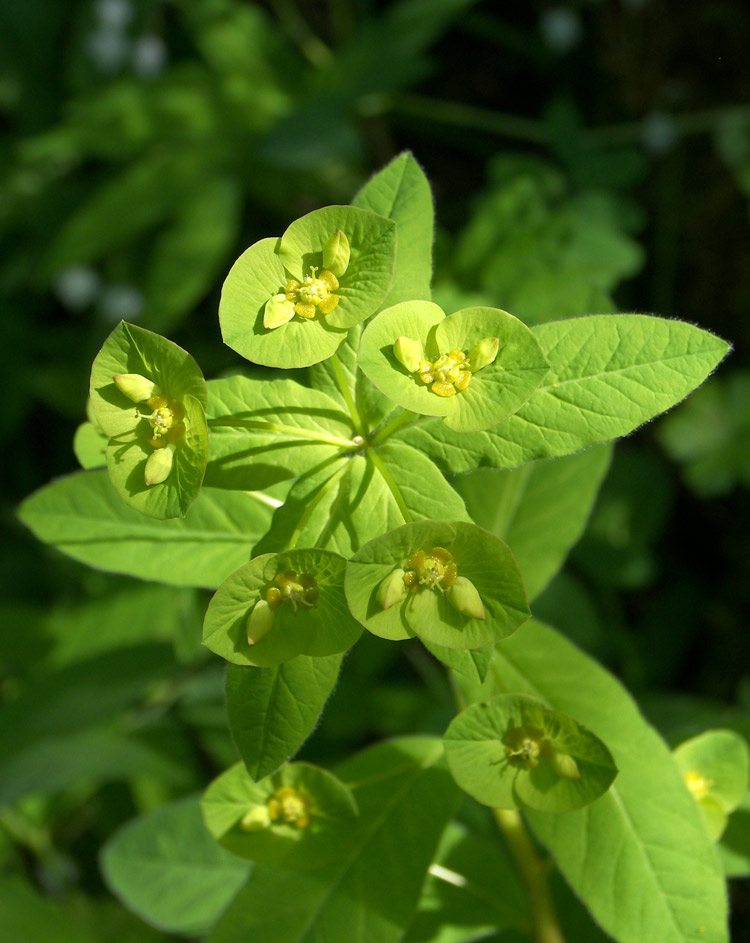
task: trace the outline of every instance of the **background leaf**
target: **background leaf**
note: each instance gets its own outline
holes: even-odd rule
[[[112,836],[102,850],[101,865],[103,875],[110,889],[132,910],[152,925],[177,934],[196,935],[207,932],[246,879],[253,865],[220,847],[204,826],[197,797],[190,797],[167,805],[130,822]]]
[[[534,599],[562,566],[568,552],[581,536],[585,528],[601,483],[609,468],[612,454],[612,446],[604,445],[559,459],[530,463],[517,469],[502,471],[482,469],[470,474],[456,477],[452,483],[466,503],[467,509],[475,521],[508,543],[519,565],[530,600]]]

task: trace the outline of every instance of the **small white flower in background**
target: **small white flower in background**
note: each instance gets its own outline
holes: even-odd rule
[[[97,0],[95,7],[97,17],[101,25],[120,32],[131,20],[133,16],[133,7],[130,0]]]
[[[75,266],[63,270],[56,278],[54,284],[54,290],[57,297],[63,306],[69,310],[79,311],[84,309],[94,302],[99,295],[101,288],[101,282],[99,276],[93,269],[83,266]]]
[[[548,46],[559,54],[568,53],[580,40],[583,32],[580,17],[573,11],[563,7],[548,9],[540,16],[539,25],[542,36]]]
[[[128,38],[121,32],[107,27],[101,27],[90,34],[87,41],[87,47],[88,55],[100,71],[107,74],[111,74],[117,71],[123,64],[127,56],[130,45]]]
[[[167,50],[164,42],[158,35],[143,35],[134,42],[132,52],[132,63],[135,74],[144,79],[154,78],[162,72],[167,61]]]
[[[142,295],[135,286],[125,285],[112,285],[105,288],[101,295],[99,309],[105,320],[116,324],[119,320],[134,321],[138,318],[143,308],[144,300]]]
[[[674,120],[667,112],[653,111],[643,118],[641,136],[644,148],[652,154],[659,155],[669,152],[674,146],[677,140],[678,134]]]

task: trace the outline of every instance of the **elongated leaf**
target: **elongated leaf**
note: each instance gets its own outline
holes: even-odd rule
[[[297,476],[341,452],[353,435],[352,424],[337,402],[322,392],[310,390],[290,379],[262,380],[239,376],[208,382],[209,402],[207,413],[211,435],[209,464],[206,475],[206,485],[244,490],[262,489],[273,483]]]
[[[560,459],[530,463],[518,469],[502,471],[481,469],[472,474],[457,477],[453,483],[476,521],[508,543],[518,562],[530,600],[539,594],[562,565],[568,552],[581,536],[602,481],[609,467],[612,451],[611,446],[606,445]]]
[[[621,943],[642,943],[647,939],[675,943],[703,940],[719,943],[726,940],[726,893],[719,863],[702,820],[665,743],[643,719],[631,698],[615,679],[556,632],[533,621],[496,648],[495,658],[484,690],[474,688],[470,697],[481,701],[491,692],[525,692],[544,699],[551,707],[567,712],[606,742],[618,766],[619,776],[607,794],[586,808],[558,816],[528,812],[528,819],[539,838],[547,845],[576,894],[581,897],[601,926]]]
[[[690,324],[640,315],[600,315],[547,323],[533,329],[552,370],[551,376],[511,418],[484,432],[467,434],[452,433],[434,420],[405,430],[401,435],[415,447],[425,451],[448,471],[461,472],[484,466],[509,469],[535,459],[566,455],[592,444],[619,438],[679,402],[707,378],[730,349],[728,343]]]
[[[268,534],[256,548],[256,552],[282,549],[292,538],[296,544],[331,548],[348,557],[370,538],[405,523],[404,509],[413,519],[434,518],[446,520],[467,520],[468,516],[461,499],[433,464],[417,451],[402,442],[388,442],[376,451],[381,462],[375,464],[369,459],[359,455],[333,463],[306,477],[300,478],[290,491],[286,503],[276,511]]]
[[[313,657],[301,655],[273,668],[247,668],[230,664],[226,676],[227,711],[232,735],[250,776],[256,781],[273,772],[296,752],[314,729],[324,705],[337,681],[342,656]]]
[[[530,927],[527,898],[514,865],[500,844],[490,842],[452,822],[444,832],[423,890],[417,913],[404,939],[404,943],[464,943],[485,938],[495,931],[511,928],[528,932]]]
[[[317,871],[299,873],[278,865],[259,865],[208,938],[209,943],[273,943],[328,943],[337,939],[350,943],[398,943],[414,913],[424,878],[439,838],[457,803],[458,791],[445,770],[436,765],[443,753],[437,740],[424,738],[411,738],[380,744],[361,753],[335,771],[352,788],[361,813],[346,857]]]
[[[363,187],[352,201],[353,205],[365,208],[395,221],[397,234],[396,266],[391,287],[383,307],[409,300],[430,300],[430,286],[432,278],[432,251],[434,220],[433,200],[429,182],[413,156],[407,151],[395,158]]]
[[[166,331],[188,313],[192,307],[206,295],[219,275],[236,238],[242,204],[241,192],[235,180],[217,177],[203,180],[179,207],[169,229],[159,236],[151,256],[145,284],[145,305],[141,318],[144,324],[157,331]]]
[[[130,737],[99,730],[87,730],[79,733],[36,740],[0,762],[0,803],[12,805],[28,795],[52,796],[70,787],[88,782],[105,783],[127,780],[136,776],[152,777],[176,789],[184,788],[190,780],[190,773],[149,744],[134,737]]]
[[[252,546],[267,528],[272,508],[251,495],[204,488],[186,518],[158,521],[148,518],[123,503],[110,483],[105,470],[76,473],[44,487],[27,498],[19,509],[19,516],[38,538],[55,546],[69,556],[95,567],[174,585],[214,588],[250,557]]]
[[[0,927],[6,940],[27,943],[98,943],[98,939],[86,928],[77,922],[69,915],[40,894],[29,884],[16,875],[5,875],[0,885]]]
[[[127,706],[137,701],[152,684],[169,672],[174,664],[171,646],[155,643],[138,645],[100,654],[48,674],[26,688],[19,696],[5,704],[0,711],[0,756],[7,756],[27,746],[33,740],[71,732],[99,724]]]
[[[253,865],[222,848],[209,833],[203,822],[197,797],[190,797],[167,805],[129,823],[118,831],[105,845],[101,859],[102,872],[111,891],[128,907],[153,926],[175,933],[197,936],[208,931],[247,877]]]

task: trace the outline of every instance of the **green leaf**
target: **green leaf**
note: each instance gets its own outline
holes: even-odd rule
[[[144,323],[156,330],[165,331],[183,318],[210,290],[235,242],[239,226],[242,197],[236,182],[229,178],[209,177],[190,193],[178,208],[169,228],[158,237],[151,254],[144,287],[145,306],[141,316]]]
[[[470,705],[452,721],[443,739],[449,767],[458,784],[477,801],[495,808],[511,809],[528,807],[549,813],[564,813],[592,803],[607,791],[614,779],[617,771],[609,751],[598,738],[568,715],[546,709],[542,702],[527,695],[499,695],[488,700]]]
[[[342,659],[341,654],[315,658],[300,655],[274,668],[247,668],[230,664],[226,676],[226,697],[229,725],[237,748],[252,779],[256,781],[272,773],[297,751],[312,732],[336,683]]]
[[[699,940],[726,941],[726,893],[718,860],[697,808],[687,790],[666,745],[642,717],[632,699],[618,681],[553,630],[533,621],[497,647],[488,682],[483,688],[463,688],[469,700],[482,700],[499,692],[528,693],[577,718],[607,743],[620,773],[608,793],[590,806],[557,817],[529,811],[527,817],[540,840],[549,848],[575,893],[583,900],[598,923],[621,943],[642,943],[646,940],[674,943]]]
[[[730,818],[726,829],[718,846],[718,851],[725,873],[729,877],[750,877],[750,792],[748,792]]]
[[[349,612],[344,594],[345,558],[333,552],[316,548],[292,550],[279,554],[262,554],[241,567],[220,586],[209,604],[203,628],[203,641],[206,646],[234,665],[273,667],[300,654],[323,656],[343,652],[353,645],[361,633],[361,628]],[[315,580],[316,599],[312,605],[281,603],[273,612],[273,623],[269,632],[253,643],[248,641],[248,619],[260,600],[265,603],[267,593],[280,585],[276,579],[289,570],[300,576],[307,574]]]
[[[336,772],[353,790],[360,812],[344,857],[319,870],[299,873],[282,866],[257,866],[250,881],[238,894],[209,938],[209,943],[231,943],[252,938],[253,943],[309,943],[338,940],[350,943],[398,943],[412,917],[439,838],[455,808],[458,792],[448,773],[438,765],[442,755],[440,742],[430,738],[409,738],[376,745],[346,762]]]
[[[489,646],[468,650],[451,648],[427,642],[422,640],[426,648],[437,658],[448,667],[474,681],[484,682],[491,663],[493,654],[493,647]]]
[[[271,510],[268,504],[249,494],[210,489],[203,489],[185,518],[158,522],[135,511],[121,501],[104,470],[76,473],[44,487],[27,498],[19,508],[19,516],[38,538],[53,545],[71,557],[94,567],[173,585],[214,588],[250,557],[252,547],[269,525]]]
[[[6,874],[0,884],[0,911],[4,936],[9,941],[23,941],[23,943],[99,943],[99,939],[93,936],[90,931],[63,910],[53,904],[17,875]]]
[[[252,780],[243,764],[237,763],[210,784],[201,802],[204,819],[209,830],[219,843],[233,853],[258,862],[283,861],[293,867],[316,869],[344,855],[354,829],[358,809],[350,789],[330,772],[306,763],[287,764],[276,773],[256,783]],[[284,805],[285,795],[295,804],[289,807]],[[254,821],[247,821],[249,813]]]
[[[109,439],[94,423],[86,421],[77,427],[74,437],[73,447],[76,458],[83,469],[92,469],[101,467],[106,465],[106,450]]]
[[[379,308],[386,295],[392,278],[395,252],[395,223],[368,211],[346,206],[334,206],[315,211],[292,223],[280,239],[264,239],[249,248],[235,263],[225,281],[219,311],[223,340],[249,361],[284,368],[309,366],[330,357],[345,339],[345,331],[371,315]],[[340,230],[347,235],[351,249],[351,259],[334,293],[340,299],[337,307],[327,315],[317,312],[312,320],[295,315],[286,323],[271,330],[263,326],[265,306],[274,295],[284,293],[290,278],[301,282],[310,274],[311,267],[322,270],[322,251],[329,237]]]
[[[531,395],[548,372],[548,365],[532,332],[520,321],[502,310],[482,307],[468,308],[446,317],[438,306],[426,301],[402,302],[382,312],[369,323],[362,336],[358,364],[375,386],[400,406],[417,413],[444,417],[447,427],[465,433],[488,429],[514,413]],[[433,387],[424,383],[418,372],[410,372],[396,358],[393,347],[400,336],[419,344],[424,358],[431,362],[455,349],[468,355],[479,341],[498,337],[501,345],[494,361],[473,373],[469,387],[447,397],[435,394]]]
[[[174,933],[193,936],[208,932],[246,878],[252,865],[222,848],[211,836],[204,825],[197,798],[190,797],[169,804],[130,822],[112,836],[102,850],[101,865],[103,876],[110,890],[130,909],[153,926]]]
[[[452,483],[466,503],[467,509],[477,522],[509,544],[519,565],[531,601],[539,594],[561,567],[569,551],[584,531],[601,483],[609,468],[612,452],[611,446],[605,445],[560,459],[530,463],[518,469],[502,471],[484,469],[456,478]]]
[[[405,525],[368,542],[350,559],[346,572],[346,594],[351,611],[357,620],[375,635],[396,640],[418,636],[428,642],[453,648],[480,648],[507,636],[529,617],[528,605],[520,573],[509,549],[502,541],[475,525],[459,522],[450,524],[437,521],[425,521]],[[404,570],[422,575],[420,569],[409,561],[421,551],[428,555],[425,567],[429,565],[432,548],[447,550],[452,564],[457,568],[457,585],[444,589],[440,581],[433,587],[426,583],[413,593],[404,590],[402,598],[386,608],[378,597],[383,582],[392,578],[400,585]],[[461,578],[470,580],[481,601],[485,618],[470,616],[457,609],[455,592]]]
[[[358,192],[352,203],[395,221],[398,236],[394,278],[384,306],[410,300],[430,300],[430,286],[432,278],[432,250],[434,223],[434,212],[432,194],[428,180],[412,155],[404,151],[379,172]]]
[[[136,326],[121,321],[108,337],[93,363],[90,390],[92,408],[97,422],[110,438],[106,456],[111,479],[121,497],[139,511],[160,519],[184,516],[199,492],[208,456],[208,435],[204,410],[207,398],[206,385],[199,367],[186,351],[164,338]],[[147,486],[145,476],[147,460],[158,451],[148,440],[154,433],[149,418],[160,410],[149,400],[134,402],[115,383],[114,376],[134,374],[154,383],[174,427],[159,440],[174,452],[173,465],[165,481]]]
[[[462,473],[483,466],[511,468],[536,459],[566,455],[598,442],[608,441],[627,434],[646,421],[673,406],[703,382],[730,349],[727,343],[709,333],[686,323],[639,315],[599,315],[538,325],[534,332],[552,369],[552,375],[511,418],[487,431],[460,436],[435,421],[410,428],[399,434],[440,463],[445,470]]]
[[[413,518],[445,518],[462,521],[468,518],[463,502],[432,462],[404,443],[388,442],[377,449],[377,461],[369,454],[342,458],[301,477],[291,489],[283,506],[276,511],[270,530],[255,549],[257,553],[299,544],[312,546],[329,547],[348,557],[372,536],[405,523],[407,515]]]
[[[493,843],[454,822],[448,825],[443,834],[423,889],[418,910],[404,939],[404,943],[466,943],[484,938],[495,932],[513,928],[521,932],[529,932],[531,923],[526,895],[514,865],[499,843]]]
[[[148,743],[133,736],[126,736],[101,730],[87,730],[82,732],[36,740],[0,763],[0,803],[11,805],[30,795],[53,796],[73,787],[80,788],[89,783],[103,784],[127,780],[137,777],[151,778],[173,789],[184,789],[191,777],[188,771]]]
[[[703,812],[710,835],[714,841],[718,840],[726,826],[729,814],[737,808],[747,792],[750,767],[750,754],[747,743],[743,737],[731,730],[709,730],[680,744],[673,753],[676,762],[691,793]]]
[[[353,434],[350,420],[333,399],[321,392],[308,389],[291,379],[263,380],[235,376],[209,382],[208,422],[211,431],[210,458],[206,474],[206,485],[243,490],[261,489],[280,481],[295,477],[340,453]]]

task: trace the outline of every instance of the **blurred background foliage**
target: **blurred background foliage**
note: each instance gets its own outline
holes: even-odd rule
[[[84,417],[90,360],[121,317],[168,335],[193,353],[209,377],[241,366],[219,338],[216,310],[222,278],[243,248],[320,204],[347,202],[372,172],[404,148],[413,151],[434,186],[439,226],[435,256],[435,299],[449,310],[480,301],[506,308],[530,323],[594,312],[646,311],[693,321],[733,341],[737,350],[715,378],[673,413],[620,444],[585,537],[535,608],[621,676],[671,743],[713,724],[750,730],[749,610],[750,342],[750,18],[734,0],[556,0],[502,5],[486,0],[88,0],[0,0],[0,297],[3,351],[3,525],[0,660],[0,871],[4,876],[0,907],[9,940],[147,943],[174,937],[152,930],[108,896],[97,866],[98,849],[124,821],[198,789],[236,757],[224,715],[222,668],[198,644],[204,595],[91,571],[35,543],[15,520],[14,507],[32,490],[76,467],[71,438]],[[451,693],[440,667],[419,646],[393,646],[367,635],[349,657],[334,698],[303,756],[326,764],[373,738],[410,731],[442,731],[453,713]],[[734,923],[747,928],[750,897],[742,884],[734,886]]]

